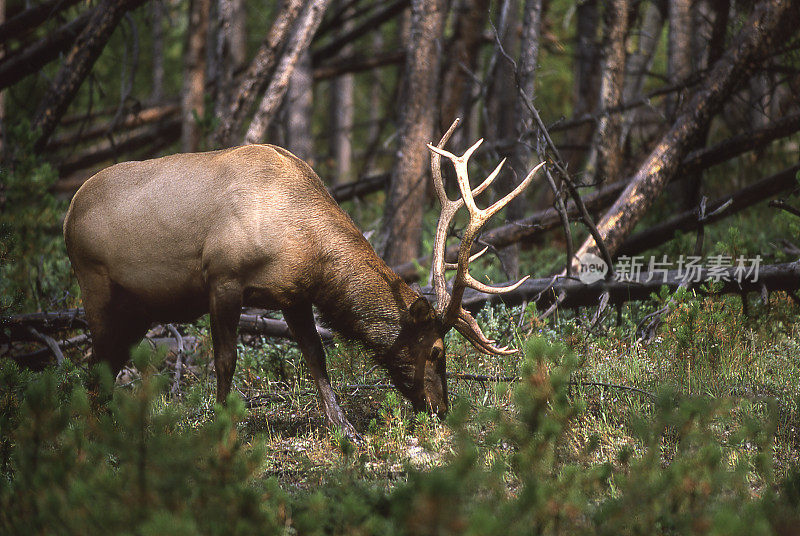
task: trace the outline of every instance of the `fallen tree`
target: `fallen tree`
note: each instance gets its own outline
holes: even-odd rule
[[[768,265],[753,264],[738,266],[733,258],[731,266],[698,266],[690,270],[674,270],[630,272],[631,280],[603,280],[590,284],[562,276],[527,280],[511,292],[491,295],[470,289],[464,291],[463,306],[474,311],[489,303],[503,303],[510,306],[534,302],[540,310],[553,304],[559,295],[564,295],[560,307],[569,308],[597,306],[601,299],[607,304],[617,305],[632,301],[650,300],[653,294],[658,294],[664,286],[672,291],[681,286],[700,294],[708,294],[711,280],[719,283],[713,288],[713,293],[745,295],[749,293],[763,294],[778,291],[788,292],[796,301],[800,300],[795,293],[800,287],[800,261]],[[0,344],[9,347],[13,342],[40,342],[41,338],[34,333],[52,335],[87,328],[82,309],[73,309],[68,311],[25,314],[0,318]],[[239,324],[240,333],[286,338],[292,338],[285,321],[266,317],[261,313],[245,310],[241,316]],[[328,330],[318,326],[317,330],[324,341],[331,341],[334,335]],[[435,301],[432,288],[426,287],[422,292],[428,300]],[[27,355],[40,359],[51,350],[44,349]],[[75,345],[75,340],[85,341],[74,337],[63,344]],[[25,361],[18,355],[17,362]]]
[[[720,197],[708,203],[705,210],[708,215],[702,218],[698,209],[688,210],[650,228],[630,236],[622,245],[618,251],[618,255],[634,255],[658,246],[672,239],[678,231],[688,232],[730,216],[742,210],[780,193],[798,187],[797,175],[800,170],[800,164],[786,169],[776,174],[756,182],[730,195]]]
[[[87,10],[73,20],[54,30],[33,43],[10,52],[0,64],[0,89],[12,86],[24,78],[41,70],[45,65],[58,58],[78,37],[84,30],[89,22],[96,12],[96,8]]]
[[[756,5],[752,14],[723,56],[717,61],[707,76],[698,86],[693,96],[681,110],[676,120],[660,140],[616,201],[597,224],[599,238],[610,253],[615,253],[670,180],[678,173],[681,162],[697,138],[708,126],[711,120],[759,59],[785,42],[786,38],[796,31],[800,15],[800,11],[795,3],[782,0],[763,0]],[[593,237],[589,237],[577,252],[578,258],[586,253],[600,254],[600,248]]]
[[[800,113],[795,113],[764,127],[740,134],[707,148],[692,151],[684,158],[678,171],[671,177],[670,181],[679,181],[692,174],[722,163],[747,152],[761,148],[776,140],[790,135],[800,130]],[[522,240],[531,239],[561,226],[561,220],[557,210],[552,206],[519,220],[513,221],[485,232],[480,237],[481,247],[488,245],[498,249]],[[615,200],[633,178],[601,186],[598,190],[582,196],[583,202],[587,209],[593,212],[603,209]],[[415,280],[420,277],[418,266],[430,264],[430,256],[423,256],[411,262],[392,267],[400,276],[407,280]],[[579,217],[579,211],[573,200],[566,203],[566,213],[571,220]],[[446,257],[447,262],[454,262],[457,256],[458,248],[455,246],[447,248]]]

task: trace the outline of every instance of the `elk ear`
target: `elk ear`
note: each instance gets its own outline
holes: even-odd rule
[[[420,323],[433,320],[435,319],[435,315],[433,309],[426,298],[419,296],[412,304],[409,308],[409,312],[411,319],[414,323]]]

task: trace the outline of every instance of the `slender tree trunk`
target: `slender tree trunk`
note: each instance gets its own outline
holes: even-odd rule
[[[372,69],[370,79],[370,90],[369,97],[370,101],[368,139],[366,146],[367,150],[366,159],[364,165],[364,174],[372,173],[375,167],[382,129],[381,126],[383,116],[382,111],[382,99],[384,87],[384,78],[379,70]],[[378,29],[373,33],[372,42],[372,46],[375,51],[383,50],[384,42],[382,30]]]
[[[573,116],[579,117],[585,114],[594,112],[597,103],[600,58],[597,37],[600,18],[599,17],[598,0],[586,0],[579,3],[576,12],[576,48],[573,105]],[[591,124],[586,124],[572,132],[570,141],[578,147],[589,143],[594,130]],[[586,152],[578,148],[564,153],[570,169],[580,168]]]
[[[152,77],[151,100],[155,103],[159,103],[163,98],[164,72],[164,0],[153,0],[151,5],[152,35]]]
[[[5,123],[5,91],[0,89],[0,163],[5,161],[6,134]],[[3,25],[5,22],[6,4],[5,0],[0,0],[0,25]],[[4,59],[5,53],[5,48],[4,44],[0,44],[0,63]]]
[[[334,183],[337,184],[347,182],[351,179],[353,154],[352,143],[354,111],[354,79],[352,74],[345,74],[334,79],[331,84],[331,128],[332,132],[331,141],[331,154],[335,162]]]
[[[234,86],[234,77],[244,64],[246,59],[246,39],[244,19],[246,13],[242,0],[217,0],[218,22],[215,56],[217,66],[216,73],[217,77],[215,111],[218,121],[229,111]]]
[[[609,109],[621,105],[625,75],[626,44],[629,4],[628,0],[611,0],[606,3],[604,18],[605,38],[603,49],[603,65],[600,90],[600,109]],[[602,116],[599,121],[588,166],[595,169],[595,182],[615,181],[619,179],[622,171],[622,149],[621,145],[622,115],[617,112]]]
[[[341,184],[350,180],[352,165],[352,135],[354,112],[354,79],[352,74],[346,74],[337,77],[331,81],[330,95],[331,99],[330,119],[331,141],[331,155],[334,161],[335,170],[333,174],[333,184]],[[341,48],[339,55],[344,56],[352,54],[353,48],[351,43]],[[351,29],[352,24],[346,23],[342,29],[344,33]],[[345,10],[346,17],[351,10]],[[340,5],[344,3],[340,1]]]
[[[669,20],[669,30],[667,68],[668,79],[671,84],[679,84],[688,79],[692,72],[692,49],[691,45],[693,32],[691,10],[692,0],[668,0]],[[675,116],[682,100],[685,96],[685,92],[680,92],[667,98],[667,119],[672,120]]]
[[[297,156],[310,163],[313,156],[313,147],[311,127],[311,122],[313,110],[313,81],[311,59],[310,53],[306,51],[300,58],[292,75],[286,99],[287,125],[287,148]]]
[[[692,48],[690,52],[697,69],[704,69],[715,63],[722,55],[724,51],[724,38],[728,22],[729,0],[713,0],[713,5],[709,2],[701,2],[695,3],[692,15],[694,20],[691,41]],[[690,210],[696,208],[700,202],[703,176],[703,171],[688,176],[676,190],[680,193],[684,210]],[[701,128],[698,134],[698,146],[706,146],[710,123]],[[750,126],[763,126],[767,123],[760,124]]]
[[[83,82],[124,14],[142,4],[145,0],[106,0],[93,11],[91,19],[75,41],[38,109],[32,124],[33,129],[40,131],[34,149],[40,151],[44,148],[67,108],[74,98]]]
[[[642,96],[644,83],[651,68],[660,38],[664,22],[664,15],[666,8],[662,0],[657,0],[647,5],[644,17],[638,37],[638,44],[637,51],[629,56],[627,62],[625,86],[623,92],[623,102],[630,102]],[[639,109],[635,108],[625,113],[623,118],[622,131],[620,137],[620,145],[624,147],[628,138],[631,129],[639,113]]]
[[[665,185],[678,170],[682,159],[688,152],[698,136],[746,74],[774,47],[782,44],[795,31],[800,20],[800,8],[793,2],[778,0],[764,0],[758,4],[729,48],[700,85],[691,100],[639,169],[621,195],[596,226],[607,248],[612,255],[618,250],[622,242],[662,191]],[[598,248],[590,236],[578,251],[578,256],[587,252],[598,253]]]
[[[246,144],[261,142],[273,117],[277,111],[286,92],[294,68],[301,54],[307,49],[328,5],[331,0],[310,0],[304,11],[300,15],[292,32],[285,50],[278,63],[264,95],[252,120],[243,141]]]
[[[288,40],[295,22],[304,4],[303,0],[286,0],[272,25],[266,38],[259,48],[237,88],[231,93],[232,100],[226,114],[222,116],[215,134],[216,143],[220,146],[230,145],[233,141],[237,137],[247,115],[268,84],[275,67]]]
[[[383,227],[385,236],[384,258],[391,266],[418,257],[420,247],[422,215],[428,174],[429,155],[425,145],[433,139],[433,132],[437,119],[437,97],[440,62],[440,48],[436,43],[441,39],[445,15],[445,2],[441,0],[413,0],[411,4],[410,38],[406,42],[406,58],[403,96],[401,100],[401,120],[397,163],[394,168],[385,207]]]
[[[189,9],[189,28],[184,57],[184,77],[181,102],[182,106],[182,123],[181,146],[183,152],[193,152],[199,149],[202,136],[201,126],[197,121],[205,116],[205,98],[208,30],[211,5],[211,0],[190,0]]]
[[[525,0],[519,59],[517,63],[516,81],[519,85],[514,101],[514,143],[509,162],[512,172],[506,185],[509,191],[525,178],[532,162],[532,151],[530,146],[525,140],[525,136],[533,127],[533,120],[519,91],[523,93],[531,103],[535,101],[535,78],[537,65],[543,14],[542,0]],[[517,243],[503,250],[503,263],[508,276],[512,279],[518,278],[519,272],[519,244]],[[506,210],[506,220],[516,220],[522,218],[529,205],[528,199],[523,195],[511,201]]]
[[[466,69],[473,73],[477,70],[479,52],[482,42],[482,33],[488,19],[490,0],[465,0],[458,4],[458,10],[455,14],[454,34],[450,45],[445,50],[447,58],[443,67],[442,84],[442,108],[439,128],[441,132],[446,131],[457,116],[467,121],[468,108],[474,81]],[[462,147],[464,138],[469,135],[469,129],[463,124],[453,135],[451,143],[453,147]]]

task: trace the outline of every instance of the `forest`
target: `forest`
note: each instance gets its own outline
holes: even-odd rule
[[[785,0],[0,0],[0,534],[800,534],[800,3]]]

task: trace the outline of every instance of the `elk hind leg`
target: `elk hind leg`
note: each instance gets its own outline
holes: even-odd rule
[[[211,326],[215,368],[217,381],[217,402],[224,404],[231,389],[237,358],[237,331],[242,305],[242,290],[238,283],[231,281],[217,283],[213,285],[210,297],[210,308]]]
[[[121,291],[115,290],[110,280],[103,273],[89,273],[78,279],[82,290],[86,317],[92,337],[93,352],[92,363],[106,362],[115,378],[130,357],[131,346],[140,340],[145,335],[150,323],[138,305]]]

